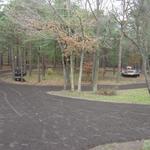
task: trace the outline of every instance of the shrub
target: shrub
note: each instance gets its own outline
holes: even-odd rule
[[[47,71],[47,75],[51,75],[55,73],[54,72],[52,68],[49,68]]]
[[[112,96],[117,94],[116,89],[110,89],[102,88],[98,90],[96,94],[99,95],[101,95]]]

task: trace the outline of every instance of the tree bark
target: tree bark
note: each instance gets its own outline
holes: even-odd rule
[[[72,52],[71,51],[70,62],[70,74],[71,88],[72,93],[75,89],[74,80],[74,57]]]
[[[20,57],[19,61],[20,59],[19,63],[21,74],[21,82],[23,82],[23,60],[22,51],[20,47],[18,47],[19,52],[18,50],[19,54],[19,59]]]
[[[99,64],[100,52],[100,48],[99,46],[96,50],[95,55],[94,53],[93,64],[93,74],[92,72],[93,76],[92,74],[93,80],[93,92],[97,92],[98,88],[98,83],[99,69]],[[99,21],[100,13],[100,0],[96,0],[97,8],[96,12],[97,12],[96,18],[97,18],[96,22],[97,20],[97,27],[96,36],[99,37],[100,29],[100,24],[99,23],[100,19]]]
[[[62,52],[62,62],[63,68],[64,82],[64,90],[67,90],[67,86],[68,82],[67,77],[67,71],[65,62],[64,58],[64,54]]]
[[[81,84],[83,71],[83,66],[84,56],[84,52],[82,49],[81,56],[80,60],[81,58],[80,63],[80,70],[79,74],[78,87],[78,92],[82,91],[81,90]]]
[[[123,51],[122,43],[123,37],[123,33],[121,30],[120,37],[119,47],[118,60],[118,66],[117,79],[118,84],[120,81],[121,74],[122,66],[122,49]]]
[[[45,58],[46,57],[42,56],[42,77],[44,81],[45,79],[46,69],[45,62]]]
[[[0,52],[0,71],[3,67],[3,59],[2,52]]]
[[[30,42],[29,51],[29,55],[28,53],[29,57],[29,75],[31,78],[32,72],[32,46]]]
[[[62,62],[63,68],[64,82],[64,90],[67,90],[67,87],[69,79],[67,76],[67,61],[65,64],[65,58],[63,50],[63,46],[59,43],[58,43],[61,50],[62,56]]]
[[[11,51],[9,47],[8,49],[8,65],[12,64],[11,63]]]
[[[147,71],[147,63],[146,50],[141,46],[143,46],[141,38],[140,29],[140,27],[139,18],[135,18],[137,19],[136,22],[136,28],[137,26],[136,31],[137,43],[136,43],[141,54],[143,60],[141,61],[143,61],[143,65],[144,73],[145,80],[149,94],[150,94],[150,83]]]
[[[57,54],[56,49],[56,43],[55,46],[55,50],[53,60],[53,65],[56,70],[56,60],[57,62],[56,57]]]
[[[83,74],[83,69],[84,55],[84,50],[85,50],[84,46],[83,46],[81,51],[80,60],[80,69],[79,73],[78,86],[78,92],[81,92],[82,76]],[[84,41],[83,45],[85,44],[85,40],[84,29],[81,18],[79,17],[81,29],[82,36],[82,40]]]
[[[147,87],[149,93],[150,95],[150,84],[149,77],[147,71],[147,63],[148,63],[146,58],[143,54],[142,56],[143,60],[143,66],[145,79]]]
[[[16,50],[16,54],[17,52],[16,57],[16,67],[20,68],[18,67],[20,67],[19,64],[20,66],[19,60],[20,62],[19,57],[19,45],[17,45]]]
[[[12,64],[11,62],[12,66],[12,78],[14,81],[15,77],[15,62],[14,55],[14,51],[11,47],[11,60]]]
[[[150,78],[150,58],[148,58],[148,66],[147,64],[148,70],[148,74]]]
[[[98,88],[98,83],[99,69],[99,62],[100,54],[100,50],[98,49],[97,48],[96,53],[94,60],[95,64],[94,63],[94,68],[93,72],[94,70],[93,75],[93,92],[97,92]]]
[[[23,72],[26,73],[26,66],[27,68],[26,63],[26,58],[27,60],[26,55],[26,49],[24,49],[23,52]]]
[[[41,82],[41,75],[40,62],[40,53],[38,52],[37,64],[38,72],[38,82]]]
[[[94,75],[95,71],[95,64],[96,58],[95,60],[96,56],[96,52],[94,52],[93,56],[93,60],[92,73],[92,85],[93,85],[95,74]]]

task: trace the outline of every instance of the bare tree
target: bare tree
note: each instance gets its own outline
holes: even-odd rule
[[[113,13],[112,14],[114,18],[119,25],[120,31],[119,47],[118,56],[118,67],[117,78],[117,82],[120,82],[120,78],[122,67],[122,58],[123,46],[124,34],[123,34],[125,31],[127,26],[128,18],[128,13],[130,5],[129,5],[131,1],[127,0],[119,0],[121,4],[120,3],[121,7],[121,10],[118,11],[116,7],[115,9],[115,6],[112,2],[112,9]]]
[[[150,13],[149,8],[150,10],[150,2],[147,0],[135,0],[134,2],[133,0],[131,4],[130,2],[130,9],[127,11],[126,12],[130,17],[130,21],[128,21],[128,26],[130,26],[130,29],[129,27],[128,32],[122,31],[122,32],[126,38],[130,40],[140,53],[142,58],[144,75],[145,77],[145,81],[149,92],[150,94],[150,76],[148,75],[149,65],[149,57],[148,59],[149,53],[149,49],[148,42],[146,42],[150,39],[150,35],[148,33],[147,35],[149,28],[150,24],[149,19]]]
[[[85,50],[84,45],[86,44],[83,43],[83,48],[81,49],[80,62],[80,69],[79,73],[78,86],[78,92],[82,91],[81,90],[81,84],[83,71],[83,67],[84,57],[84,52]],[[84,29],[82,21],[83,20],[79,17],[78,17],[80,21],[80,25],[82,34],[82,38],[84,43],[85,34],[84,33]]]

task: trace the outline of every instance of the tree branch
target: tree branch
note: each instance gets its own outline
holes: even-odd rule
[[[91,4],[89,0],[87,0],[88,3],[91,11],[96,21],[98,21],[98,19],[93,10]]]
[[[64,19],[59,15],[57,11],[53,6],[51,2],[51,0],[48,0],[49,5],[53,10],[54,12],[57,16],[64,24],[68,26],[68,25]]]
[[[134,44],[139,51],[139,47],[137,43],[124,32],[123,31],[124,36]]]

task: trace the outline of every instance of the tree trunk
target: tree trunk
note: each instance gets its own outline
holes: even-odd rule
[[[26,49],[24,49],[23,54],[23,72],[26,73],[26,66],[27,68],[26,63]]]
[[[106,71],[106,65],[107,67],[106,62],[106,57],[104,55],[102,58],[102,79],[104,80],[105,79]]]
[[[23,60],[22,51],[20,47],[19,47],[18,51],[19,49],[18,53],[19,51],[19,59],[20,57],[19,61],[20,59],[19,63],[21,74],[21,82],[23,82]]]
[[[144,75],[147,87],[149,94],[150,94],[150,84],[149,77],[147,71],[147,62],[148,64],[146,57],[143,55],[142,54],[143,62]]]
[[[148,66],[147,64],[148,70],[148,74],[150,78],[150,58],[148,58]]]
[[[136,34],[137,38],[137,42],[138,48],[141,54],[143,63],[144,74],[145,80],[149,94],[150,94],[150,84],[148,75],[147,70],[147,61],[146,52],[142,46],[143,46],[143,45],[140,38],[141,38],[140,30],[139,21],[138,19],[136,22],[137,31]]]
[[[16,50],[17,48],[16,53],[17,53],[16,56],[16,65],[19,69],[20,66],[18,65],[20,65],[19,60],[20,62],[19,57],[19,46],[17,44]]]
[[[72,52],[71,51],[70,62],[70,75],[71,87],[71,91],[74,91],[75,89],[74,85],[75,87],[74,82],[74,57]]]
[[[113,77],[116,73],[116,69],[117,68],[113,67]]]
[[[55,50],[53,60],[53,65],[56,70],[56,54],[57,56],[56,47],[56,43],[55,45]]]
[[[121,32],[120,37],[119,49],[118,60],[118,66],[117,79],[118,84],[120,81],[121,72],[122,64],[122,51],[123,49],[122,44],[123,36],[123,32]]]
[[[84,55],[84,51],[85,49],[83,45],[81,52],[80,65],[79,77],[78,82],[78,92],[82,91],[81,90],[82,79],[83,69]],[[79,17],[81,29],[82,35],[83,41],[84,39],[84,44],[83,44],[84,46],[85,42],[84,38],[85,40],[84,29],[81,18]]]
[[[66,66],[67,78],[67,83],[68,87],[71,87],[70,74],[70,58],[69,61],[66,61]]]
[[[8,49],[8,65],[12,64],[11,63],[11,51],[9,47]]]
[[[98,88],[98,84],[97,81],[98,83],[99,69],[99,64],[100,50],[98,49],[97,48],[94,60],[94,64],[93,77],[93,92],[97,92]]]
[[[58,43],[61,50],[62,56],[62,62],[63,68],[64,82],[64,90],[67,90],[67,87],[69,79],[67,75],[67,60],[65,64],[65,58],[63,50],[63,46],[59,43]]]
[[[2,52],[0,52],[0,71],[3,67],[3,59]]]
[[[62,54],[62,62],[63,68],[64,82],[64,90],[67,90],[67,86],[68,82],[67,77],[67,71],[65,62],[64,58],[64,54]]]
[[[45,58],[46,57],[42,56],[42,77],[44,81],[45,79],[46,69],[45,62]]]
[[[29,51],[29,75],[31,78],[32,72],[32,46],[30,42]]]
[[[93,63],[94,61],[93,66],[93,76],[92,74],[93,80],[93,92],[97,92],[98,88],[98,84],[97,81],[98,83],[99,69],[99,64],[100,52],[100,48],[99,46],[96,50],[95,55],[94,53]],[[100,21],[99,19],[100,15],[100,0],[96,0],[96,6],[97,4],[96,8],[97,7],[96,13],[97,23],[97,27],[96,36],[99,37],[100,29],[100,23],[99,25]]]
[[[84,51],[82,50],[81,54],[80,67],[79,77],[78,84],[78,92],[82,91],[81,90],[81,83],[82,79],[83,67],[84,55]]]
[[[41,82],[41,76],[40,63],[40,53],[38,52],[37,64],[38,72],[38,82]]]
[[[95,73],[94,75],[95,71],[95,66],[96,56],[96,52],[94,52],[93,56],[93,60],[92,73],[92,86],[93,84],[94,79]]]
[[[14,51],[11,47],[11,60],[12,64],[11,62],[12,66],[12,78],[14,81],[15,77],[15,62],[14,55]]]

